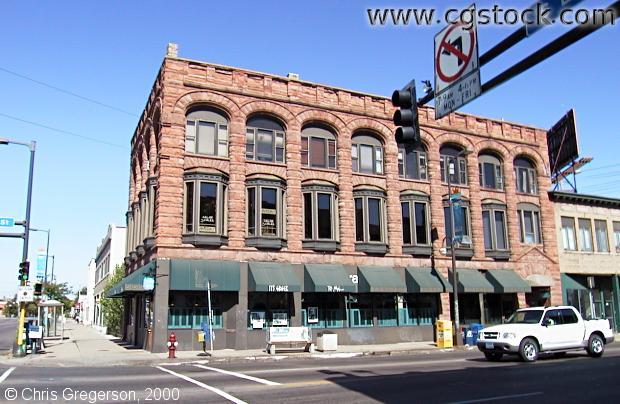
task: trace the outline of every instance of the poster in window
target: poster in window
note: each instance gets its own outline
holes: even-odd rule
[[[273,313],[272,316],[273,319],[272,324],[274,326],[288,326],[288,317],[287,313]]]
[[[265,323],[265,312],[251,312],[250,321],[251,319],[251,324],[253,329],[261,329],[264,327]]]
[[[319,319],[318,316],[318,307],[308,307],[307,316],[307,322],[310,324],[314,324],[318,323]]]

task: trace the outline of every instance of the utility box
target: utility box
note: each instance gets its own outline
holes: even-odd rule
[[[338,334],[330,332],[322,332],[317,334],[317,349],[322,352],[329,351],[337,351],[338,339]]]
[[[448,320],[438,320],[436,323],[437,345],[438,348],[453,348],[452,321]]]

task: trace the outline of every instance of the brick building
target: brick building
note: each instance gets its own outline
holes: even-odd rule
[[[199,349],[195,334],[206,317],[206,285],[211,281],[216,348],[256,348],[265,345],[263,326],[288,324],[333,329],[344,344],[432,340],[435,319],[451,317],[450,257],[440,253],[446,244],[447,185],[445,181],[449,164],[456,169],[451,178],[462,194],[466,236],[456,249],[461,322],[500,322],[514,307],[561,300],[554,213],[546,191],[550,184],[545,130],[458,113],[436,121],[431,107],[419,110],[423,145],[408,147],[395,144],[391,101],[384,97],[302,81],[294,74],[284,77],[179,58],[174,45],[170,45],[132,140],[126,265],[128,276],[111,292],[113,296],[126,298],[125,339],[158,352],[164,350],[168,332],[175,330],[182,349]],[[144,276],[155,275],[155,289],[141,287]]]

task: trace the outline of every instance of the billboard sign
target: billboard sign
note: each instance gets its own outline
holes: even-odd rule
[[[547,133],[547,142],[549,159],[551,174],[554,175],[561,171],[567,165],[573,162],[579,155],[575,113],[572,108],[568,113],[561,118]]]
[[[41,282],[44,280],[45,274],[46,261],[46,257],[45,253],[39,253],[37,256],[36,276],[36,280]]]

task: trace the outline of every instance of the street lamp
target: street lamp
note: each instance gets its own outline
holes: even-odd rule
[[[30,152],[29,174],[28,183],[26,209],[26,216],[23,224],[24,228],[24,239],[22,255],[22,262],[26,262],[28,258],[28,250],[30,226],[31,203],[32,195],[32,189],[34,165],[34,161],[36,145],[35,140],[28,143],[4,138],[0,138],[0,145],[8,145],[12,144],[24,146],[29,148]],[[25,356],[26,352],[24,342],[22,336],[22,331],[24,326],[25,316],[25,304],[20,302],[20,313],[16,335],[15,355],[18,357]],[[20,286],[24,286],[25,280],[20,280]]]
[[[30,228],[31,231],[35,231],[46,232],[47,234],[46,255],[45,267],[44,278],[42,286],[41,295],[44,296],[45,294],[45,290],[47,279],[48,264],[49,256],[49,251],[50,233],[50,229],[44,230],[46,229],[42,229]]]
[[[459,305],[458,304],[458,283],[456,267],[455,248],[455,222],[453,209],[452,190],[451,176],[455,174],[455,168],[456,160],[460,157],[468,156],[472,151],[468,149],[464,149],[455,156],[449,156],[447,161],[448,171],[447,179],[448,187],[448,192],[449,210],[451,229],[450,239],[451,261],[452,275],[453,295],[454,321],[456,345],[463,345],[460,336]]]

